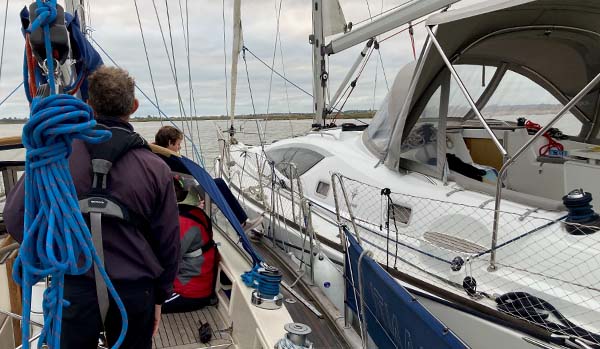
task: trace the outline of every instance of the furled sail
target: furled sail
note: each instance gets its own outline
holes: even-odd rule
[[[323,11],[323,26],[324,36],[328,36],[338,34],[344,32],[346,23],[342,8],[341,7],[338,0],[332,1],[322,1]]]

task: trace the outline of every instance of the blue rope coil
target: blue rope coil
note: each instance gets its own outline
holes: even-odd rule
[[[279,294],[280,284],[282,277],[281,273],[278,271],[274,273],[270,271],[259,270],[257,274],[258,286],[258,290],[260,295],[264,297],[274,298]]]
[[[258,291],[261,297],[270,298],[276,297],[280,292],[280,285],[282,278],[281,272],[276,268],[259,263],[254,266],[253,269],[243,274],[242,279],[246,286],[256,288]]]
[[[107,274],[99,257],[94,248],[90,232],[80,211],[77,196],[70,173],[68,159],[73,138],[92,143],[104,142],[111,137],[111,132],[93,129],[97,122],[93,119],[93,111],[87,104],[70,95],[55,95],[54,66],[49,26],[56,19],[56,0],[43,1],[37,0],[37,17],[26,31],[31,32],[42,26],[47,60],[48,80],[51,96],[44,98],[34,97],[31,106],[30,118],[24,127],[22,141],[26,149],[24,237],[12,276],[23,289],[23,317],[22,328],[23,348],[28,349],[32,292],[32,286],[50,276],[50,285],[44,292],[43,303],[44,325],[38,341],[38,349],[46,345],[52,349],[59,349],[63,306],[69,306],[69,302],[64,299],[64,275],[83,275],[95,262],[122,316],[122,331],[113,348],[119,348],[125,337],[128,323],[126,310]]]
[[[28,348],[30,311],[31,307],[32,286],[46,277],[51,275],[51,283],[44,293],[43,305],[44,317],[44,326],[38,343],[38,347],[45,343],[51,348],[60,348],[60,339],[62,308],[69,305],[63,298],[64,275],[81,275],[88,271],[93,263],[97,264],[104,280],[121,313],[123,324],[120,337],[114,347],[118,348],[124,339],[127,327],[127,316],[124,306],[112,284],[94,248],[89,229],[79,209],[78,199],[69,170],[68,158],[71,152],[71,143],[73,139],[80,139],[92,143],[105,142],[111,135],[109,131],[93,129],[96,124],[90,106],[72,96],[61,94],[43,98],[34,98],[31,108],[31,116],[23,131],[23,144],[27,150],[25,170],[25,222],[24,237],[13,276],[23,289],[23,348]]]

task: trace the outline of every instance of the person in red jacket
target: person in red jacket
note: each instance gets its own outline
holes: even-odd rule
[[[177,175],[173,180],[179,208],[180,241],[181,241],[179,269],[173,287],[174,293],[165,302],[162,308],[162,313],[174,313],[194,311],[208,305],[216,305],[215,287],[218,258],[218,252],[214,241],[210,219],[199,206],[203,202],[198,200],[197,187],[193,187],[190,182]],[[192,199],[187,200],[188,194]]]

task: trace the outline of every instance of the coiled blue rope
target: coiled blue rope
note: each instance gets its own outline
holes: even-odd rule
[[[52,348],[60,348],[60,336],[63,305],[68,306],[68,302],[63,300],[64,274],[80,275],[89,270],[93,263],[97,264],[104,280],[121,313],[123,324],[120,337],[114,347],[118,349],[124,338],[127,326],[127,316],[123,303],[119,298],[93,246],[90,232],[80,212],[77,196],[69,170],[68,157],[71,152],[71,143],[73,139],[80,139],[92,143],[104,142],[110,137],[110,132],[92,129],[96,125],[90,106],[72,96],[62,94],[43,98],[34,98],[31,110],[31,117],[23,131],[23,144],[27,150],[25,170],[25,224],[24,237],[13,277],[23,287],[23,348],[28,348],[29,326],[29,319],[31,307],[31,287],[47,276],[51,276],[51,282],[44,294],[43,308],[44,312],[44,328],[40,337],[38,347],[45,343]]]
[[[36,0],[37,7],[36,12],[37,17],[30,25],[30,26],[26,31],[30,33],[42,27],[44,35],[46,56],[48,72],[48,82],[50,87],[50,91],[52,95],[56,93],[55,89],[54,70],[54,61],[52,52],[52,48],[50,40],[50,25],[55,21],[57,13],[56,8],[57,0],[50,0],[44,1],[40,0]]]
[[[23,348],[29,349],[29,328],[32,292],[32,286],[46,277],[51,276],[49,287],[45,290],[43,302],[44,326],[38,341],[38,349],[45,345],[52,349],[59,349],[63,306],[70,305],[64,298],[64,275],[81,275],[88,271],[93,263],[97,264],[108,289],[119,309],[122,319],[121,333],[113,348],[119,348],[125,337],[128,322],[125,308],[109,278],[94,248],[90,232],[80,212],[77,196],[69,169],[68,158],[71,152],[72,139],[79,139],[92,143],[104,142],[111,137],[110,131],[94,130],[96,122],[93,118],[93,112],[88,105],[72,96],[63,94],[55,95],[54,72],[49,26],[56,17],[56,0],[45,2],[37,0],[38,16],[27,31],[31,31],[43,26],[46,53],[49,58],[47,64],[51,96],[44,98],[37,97],[32,100],[30,119],[24,127],[22,140],[26,149],[24,238],[12,277],[23,288],[23,321],[22,326]]]
[[[279,294],[281,279],[282,281],[282,275],[278,270],[268,267],[266,269],[262,263],[258,263],[249,271],[244,273],[241,277],[246,286],[256,288],[261,296],[268,298],[273,298]]]

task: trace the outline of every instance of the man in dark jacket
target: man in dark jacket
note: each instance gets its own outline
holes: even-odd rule
[[[128,333],[121,348],[148,349],[152,348],[152,338],[160,322],[161,306],[172,291],[172,287],[177,271],[180,246],[179,237],[178,211],[170,169],[161,159],[146,148],[138,147],[127,151],[112,167],[109,173],[108,192],[129,210],[143,217],[148,224],[145,229],[130,222],[102,216],[102,237],[105,265],[107,272],[123,301],[128,314]],[[92,268],[85,276],[66,276],[64,297],[71,305],[63,309],[61,348],[96,349],[100,332],[105,331],[109,346],[113,344],[120,334],[121,320],[119,311],[111,297],[106,320],[102,323]],[[139,107],[134,95],[134,81],[125,70],[109,67],[101,67],[89,77],[89,104],[94,109],[98,123],[107,127],[134,132],[128,118]],[[80,198],[89,194],[92,186],[92,177],[90,153],[84,142],[75,140],[69,160],[70,168],[77,194]],[[4,210],[4,219],[8,230],[16,240],[22,241],[24,220],[24,182],[23,177],[9,195]]]

